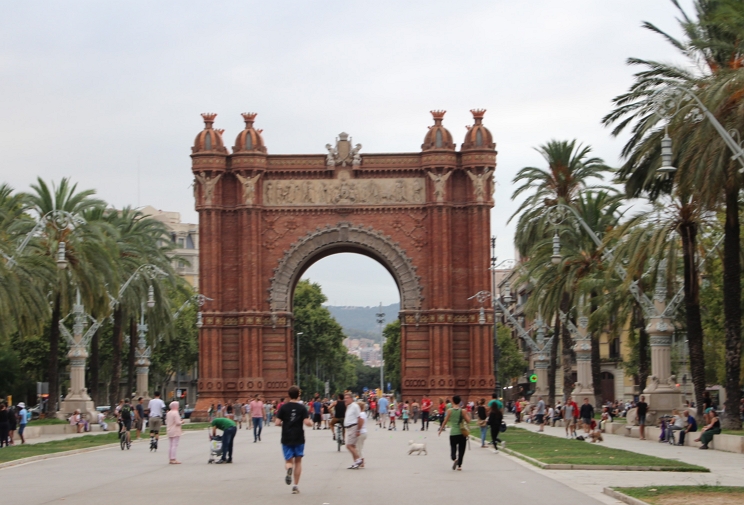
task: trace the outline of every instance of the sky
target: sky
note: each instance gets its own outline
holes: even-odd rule
[[[677,35],[676,10],[669,0],[590,0],[384,1],[240,1],[14,2],[0,0],[0,180],[25,191],[39,176],[50,182],[69,177],[116,207],[152,205],[162,210],[179,211],[185,222],[197,222],[191,189],[190,146],[203,125],[200,112],[218,112],[215,128],[224,128],[227,146],[243,127],[241,112],[257,112],[256,128],[261,128],[269,153],[320,153],[344,130],[368,152],[419,152],[433,109],[447,109],[444,123],[460,145],[472,118],[469,109],[487,108],[484,121],[497,143],[496,193],[491,222],[499,259],[513,258],[513,224],[506,223],[519,204],[511,200],[513,176],[524,166],[542,166],[542,158],[532,149],[552,139],[578,139],[609,164],[617,167],[625,137],[615,138],[599,122],[611,108],[611,99],[629,88],[634,70],[624,63],[629,56],[673,62],[681,59],[661,37],[641,28],[645,19]],[[339,255],[316,263],[304,276],[322,284],[330,302],[339,305],[374,305],[399,301],[396,286],[384,268],[359,255]]]

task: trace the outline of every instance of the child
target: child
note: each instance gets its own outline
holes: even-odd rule
[[[402,409],[403,431],[408,431],[409,429],[409,408],[408,401],[406,401]]]
[[[105,421],[105,417],[104,413],[100,412],[98,412],[98,423],[102,430],[104,431],[108,431],[108,425]]]
[[[391,408],[389,412],[389,419],[390,423],[388,429],[389,431],[392,430],[398,431],[395,423],[396,413],[395,409]]]

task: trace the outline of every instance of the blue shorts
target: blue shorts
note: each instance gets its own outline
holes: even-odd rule
[[[296,457],[300,457],[300,458],[304,456],[304,444],[292,445],[286,445],[282,444],[282,448],[284,456],[285,461],[291,460],[291,459]]]

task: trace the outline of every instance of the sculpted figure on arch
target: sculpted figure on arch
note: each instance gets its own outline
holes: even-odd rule
[[[429,177],[433,180],[435,186],[434,190],[434,194],[436,198],[436,201],[440,203],[444,201],[445,196],[446,192],[446,188],[445,184],[449,177],[451,176],[452,172],[449,172],[443,175],[435,174],[431,172],[428,172]]]

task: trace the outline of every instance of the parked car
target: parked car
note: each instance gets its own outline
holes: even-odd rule
[[[190,419],[190,416],[194,410],[194,409],[190,407],[185,409],[184,408],[183,415],[184,419]]]
[[[97,406],[96,409],[98,412],[102,412],[102,413],[107,411],[110,410],[110,406]]]

